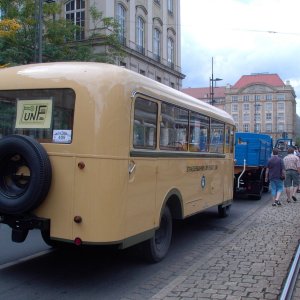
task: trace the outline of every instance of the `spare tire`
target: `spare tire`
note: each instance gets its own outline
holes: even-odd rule
[[[30,211],[38,207],[45,198],[48,193],[51,184],[52,174],[51,164],[47,153],[43,146],[31,137],[20,135],[11,135],[5,137],[0,140],[0,213],[9,214],[19,214]]]

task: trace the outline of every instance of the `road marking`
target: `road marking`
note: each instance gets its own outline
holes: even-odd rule
[[[0,265],[0,270],[4,270],[5,269],[16,265],[39,257],[50,253],[54,251],[56,249],[48,249],[43,251],[42,251],[32,255],[27,256],[23,258],[18,259],[14,261],[3,264]]]

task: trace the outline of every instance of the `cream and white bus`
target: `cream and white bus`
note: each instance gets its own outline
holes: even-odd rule
[[[12,241],[24,242],[29,230],[39,228],[44,240],[50,244],[73,243],[77,244],[118,245],[120,249],[139,243],[149,261],[159,261],[167,254],[172,238],[172,220],[186,218],[215,205],[221,216],[227,216],[233,197],[233,180],[234,158],[233,154],[234,122],[231,116],[225,112],[164,85],[124,68],[106,64],[68,62],[19,66],[0,70],[0,223],[8,224],[12,229]]]

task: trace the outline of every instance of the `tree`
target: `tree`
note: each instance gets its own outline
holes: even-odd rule
[[[43,62],[62,61],[97,61],[114,63],[124,53],[118,39],[119,24],[114,18],[105,18],[94,6],[90,10],[90,15],[95,27],[92,29],[91,34],[87,39],[79,41],[75,40],[76,35],[81,29],[68,20],[54,18],[55,15],[59,15],[61,11],[61,5],[58,3],[47,3],[43,1],[43,44],[42,55]],[[3,12],[4,19],[0,20],[0,66],[8,63],[12,65],[33,63],[37,61],[37,27],[38,17],[37,0],[0,0],[0,6]],[[106,51],[103,53],[94,53],[93,48],[96,43],[105,46]]]

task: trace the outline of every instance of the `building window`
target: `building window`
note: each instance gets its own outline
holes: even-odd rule
[[[255,119],[255,121],[261,121],[261,114],[259,113],[255,113],[255,117],[254,115]]]
[[[119,4],[118,3],[117,10],[117,20],[119,24],[119,40],[122,45],[126,45],[125,31],[126,29],[126,11],[123,5]]]
[[[249,132],[249,125],[250,124],[247,123],[243,124],[243,132]]]
[[[259,124],[255,124],[254,128],[254,132],[257,133],[261,132],[261,124],[257,123]]]
[[[272,111],[273,107],[272,103],[265,103],[265,110],[268,111]]]
[[[249,102],[249,95],[244,95],[243,98],[244,103],[245,102]]]
[[[170,68],[174,69],[174,55],[175,57],[174,40],[172,38],[168,38],[167,47],[167,59],[169,67],[172,67]]]
[[[70,0],[72,1],[68,1],[65,5],[65,9],[66,15],[65,13],[66,20],[68,20],[78,27],[78,31],[77,29],[74,37],[76,40],[80,40],[84,39],[85,18],[85,1],[83,0]]]
[[[232,102],[238,102],[238,96],[234,95],[236,96],[232,96]]]
[[[162,82],[161,77],[157,76],[156,79],[158,82],[161,82],[161,80]]]
[[[145,71],[141,69],[140,69],[139,73],[144,76],[146,75]]]
[[[277,94],[277,98],[276,96],[277,100],[282,101],[286,100],[285,99],[285,94]]]
[[[160,0],[154,0],[155,3],[159,5],[160,5]]]
[[[249,104],[247,103],[243,105],[244,110],[249,110],[250,108]]]
[[[281,110],[279,111],[285,110],[285,103],[283,102],[278,102],[277,105],[277,110]]]
[[[174,7],[173,6],[173,0],[168,0],[167,3],[168,10],[169,14],[173,14]]]
[[[255,112],[256,112],[260,111],[261,107],[261,105],[259,104],[255,104],[254,107]]]
[[[278,124],[278,129],[277,127],[278,132],[283,132],[284,130],[284,124]]]
[[[145,54],[144,42],[145,40],[145,24],[144,20],[140,17],[137,18],[136,31],[136,41],[137,51],[143,54]]]
[[[266,119],[267,121],[271,121],[272,119],[272,113],[266,113]]]
[[[277,118],[277,122],[284,122],[284,113],[278,113]]]
[[[266,132],[270,132],[268,133],[272,132],[272,124],[269,124],[269,123],[264,126],[266,126],[265,129],[266,127]]]
[[[254,100],[256,101],[260,101],[260,95],[254,95]]]
[[[238,110],[238,104],[232,104],[232,112],[237,112]]]
[[[235,122],[237,123],[238,121],[238,114],[232,114],[232,116]]]
[[[161,55],[161,34],[159,30],[155,28],[153,34],[153,53],[154,57],[153,57],[156,61],[160,61]]]
[[[272,101],[272,94],[267,94],[266,97],[266,101]]]
[[[243,121],[250,121],[250,115],[248,113],[244,113],[243,116]]]

